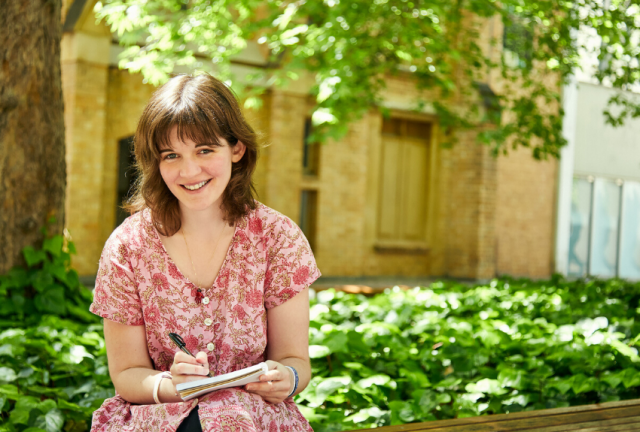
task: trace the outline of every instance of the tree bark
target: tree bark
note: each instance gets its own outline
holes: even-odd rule
[[[53,233],[61,233],[64,225],[64,201],[66,177],[62,84],[61,80],[60,49],[62,31],[61,16],[61,0],[0,0],[0,105],[0,275],[14,266],[24,264],[20,250],[29,245],[40,247],[43,236],[40,229],[52,215],[58,220],[48,229]]]

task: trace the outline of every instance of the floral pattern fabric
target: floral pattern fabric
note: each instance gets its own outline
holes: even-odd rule
[[[148,352],[156,370],[165,371],[170,369],[176,349],[167,334],[174,331],[182,336],[191,352],[205,351],[208,355],[209,366],[213,375],[229,373],[264,361],[267,342],[267,310],[284,303],[315,281],[320,275],[308,243],[301,231],[290,219],[259,203],[257,208],[238,221],[225,259],[212,287],[203,291],[204,299],[200,304],[195,301],[196,287],[179,270],[168,255],[154,226],[148,209],[130,216],[116,229],[107,241],[101,256],[94,297],[90,311],[104,318],[127,325],[145,325]],[[92,432],[131,431],[174,431],[197,404],[204,431],[265,432],[313,431],[291,398],[279,404],[270,404],[257,395],[245,391],[240,387],[213,392],[187,402],[147,405],[130,404],[118,395],[105,401],[93,415]]]

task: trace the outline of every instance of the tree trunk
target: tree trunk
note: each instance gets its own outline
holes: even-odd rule
[[[51,216],[55,216],[57,222],[50,226],[50,232],[61,233],[64,225],[64,200],[66,180],[65,151],[60,55],[60,47],[62,31],[61,18],[61,0],[2,0],[0,4],[0,105],[0,275],[13,266],[23,264],[21,249],[29,245],[39,247],[43,238],[40,229]]]

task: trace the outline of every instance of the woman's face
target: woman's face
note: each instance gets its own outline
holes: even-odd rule
[[[220,207],[222,195],[231,177],[232,163],[237,162],[242,158],[246,147],[239,141],[234,147],[230,147],[225,139],[220,138],[219,141],[222,146],[218,146],[213,143],[196,143],[187,138],[183,141],[177,136],[177,126],[171,130],[170,137],[171,148],[161,150],[159,169],[165,183],[180,203],[181,209],[198,211],[209,209],[213,206]]]

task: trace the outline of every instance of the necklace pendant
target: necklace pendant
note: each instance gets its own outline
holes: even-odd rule
[[[201,289],[199,288],[198,288],[195,294],[195,301],[197,304],[201,304],[204,297],[204,296]]]

